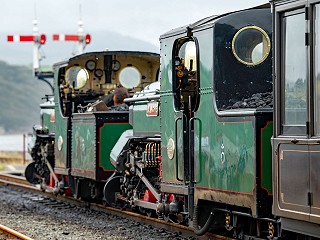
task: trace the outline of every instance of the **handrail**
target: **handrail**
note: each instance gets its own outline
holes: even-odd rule
[[[182,182],[184,180],[180,178],[179,177],[179,170],[178,151],[177,145],[178,143],[178,136],[177,125],[179,120],[185,121],[185,122],[187,121],[186,118],[185,114],[182,113],[182,117],[179,117],[175,119],[175,155],[176,171],[176,178],[177,180]],[[182,127],[183,129],[183,124]],[[183,135],[183,130],[182,133]]]
[[[159,100],[160,98],[160,94],[156,94],[158,95],[145,96],[141,97],[136,97],[128,98],[124,99],[124,101],[125,103],[132,102],[146,101],[155,100]]]
[[[190,164],[189,162],[190,168],[190,175],[192,171],[191,166],[191,152],[192,146],[196,146],[193,143],[195,142],[191,135],[192,123],[193,122],[198,121],[199,123],[199,136],[198,143],[199,157],[198,159],[200,160],[199,163],[199,168],[196,169],[200,169],[200,179],[201,180],[197,181],[196,176],[196,171],[194,171],[193,179],[191,179],[192,182],[196,184],[200,182],[201,182],[202,178],[201,170],[201,142],[202,124],[201,119],[200,119],[196,117],[192,117],[189,121],[189,158]],[[193,159],[195,159],[194,154],[193,155]],[[191,139],[193,139],[193,142],[191,142]],[[193,167],[194,169],[194,164]],[[195,161],[194,162],[195,164]]]

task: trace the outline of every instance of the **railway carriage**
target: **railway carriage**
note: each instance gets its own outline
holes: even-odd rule
[[[274,81],[275,89],[274,126],[272,142],[273,146],[273,213],[281,218],[282,229],[320,238],[320,184],[319,173],[320,169],[319,146],[320,141],[319,108],[319,18],[320,1],[272,1],[274,25],[275,59],[274,64],[275,76]]]

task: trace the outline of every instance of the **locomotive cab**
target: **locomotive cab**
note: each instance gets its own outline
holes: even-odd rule
[[[155,53],[114,51],[87,53],[72,58],[66,62],[55,64],[55,98],[57,102],[55,108],[56,123],[55,136],[55,165],[54,172],[63,176],[68,176],[68,182],[64,182],[65,187],[68,183],[77,197],[88,198],[100,197],[105,180],[115,171],[109,160],[111,149],[123,131],[132,128],[129,122],[129,111],[125,108],[113,109],[113,91],[120,86],[126,88],[131,96],[136,91],[157,80],[159,65],[159,56]]]
[[[320,1],[296,1],[272,1],[275,34],[274,38],[275,42],[274,81],[275,102],[274,115],[274,127],[272,143],[273,147],[273,190],[274,194],[273,203],[273,213],[281,218],[281,225],[283,230],[309,236],[320,238],[320,182],[319,178],[320,164],[319,152],[320,148],[319,102],[319,25],[319,17]]]

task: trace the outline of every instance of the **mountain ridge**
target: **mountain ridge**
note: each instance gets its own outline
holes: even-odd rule
[[[17,66],[8,64],[4,61],[0,61],[0,113],[0,134],[8,134],[26,132],[31,132],[33,124],[39,124],[40,120],[40,108],[41,98],[46,94],[51,94],[51,90],[46,83],[38,80],[32,76],[32,69],[27,66]]]

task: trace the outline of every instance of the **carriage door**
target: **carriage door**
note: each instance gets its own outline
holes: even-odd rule
[[[307,49],[305,37],[306,35],[306,22],[305,8],[283,13],[280,20],[281,28],[281,79],[278,87],[280,93],[278,106],[281,110],[278,116],[278,123],[280,123],[278,147],[278,176],[279,180],[278,199],[281,208],[288,210],[288,218],[291,211],[296,211],[301,213],[301,220],[307,220],[310,209],[308,205],[309,185],[309,167],[308,138],[307,127],[308,117],[307,78]]]
[[[177,161],[184,161],[177,164],[183,165],[183,176],[179,177],[179,171],[177,174],[179,179],[188,182],[193,182],[193,159],[193,147],[193,116],[198,107],[199,101],[199,79],[197,42],[193,37],[179,39],[175,42],[173,50],[174,65],[173,78],[173,91],[175,110],[178,111],[175,126],[176,136],[182,136],[182,138],[176,137],[178,146],[182,146],[184,159],[177,157]]]
[[[278,62],[277,70],[279,78],[276,82],[277,97],[280,101],[276,103],[275,111],[277,126],[275,133],[274,146],[277,152],[276,163],[276,175],[277,179],[276,192],[277,200],[279,203],[279,210],[283,216],[308,221],[314,221],[320,223],[320,219],[315,216],[320,214],[320,183],[319,179],[320,163],[320,37],[320,4],[314,4],[307,7],[303,6],[299,9],[283,13],[279,20],[281,32],[281,46],[277,52],[281,54]]]
[[[310,220],[315,222],[320,223],[319,214],[320,216],[320,180],[319,176],[320,166],[320,106],[320,3],[318,3],[312,6],[312,13],[313,31],[314,40],[312,49],[314,50],[313,59],[312,61],[314,70],[312,74],[313,78],[313,85],[314,91],[312,92],[313,96],[313,109],[312,113],[315,113],[312,115],[313,122],[312,126],[314,127],[314,136],[310,141],[310,193],[311,194],[310,198],[311,211]]]

